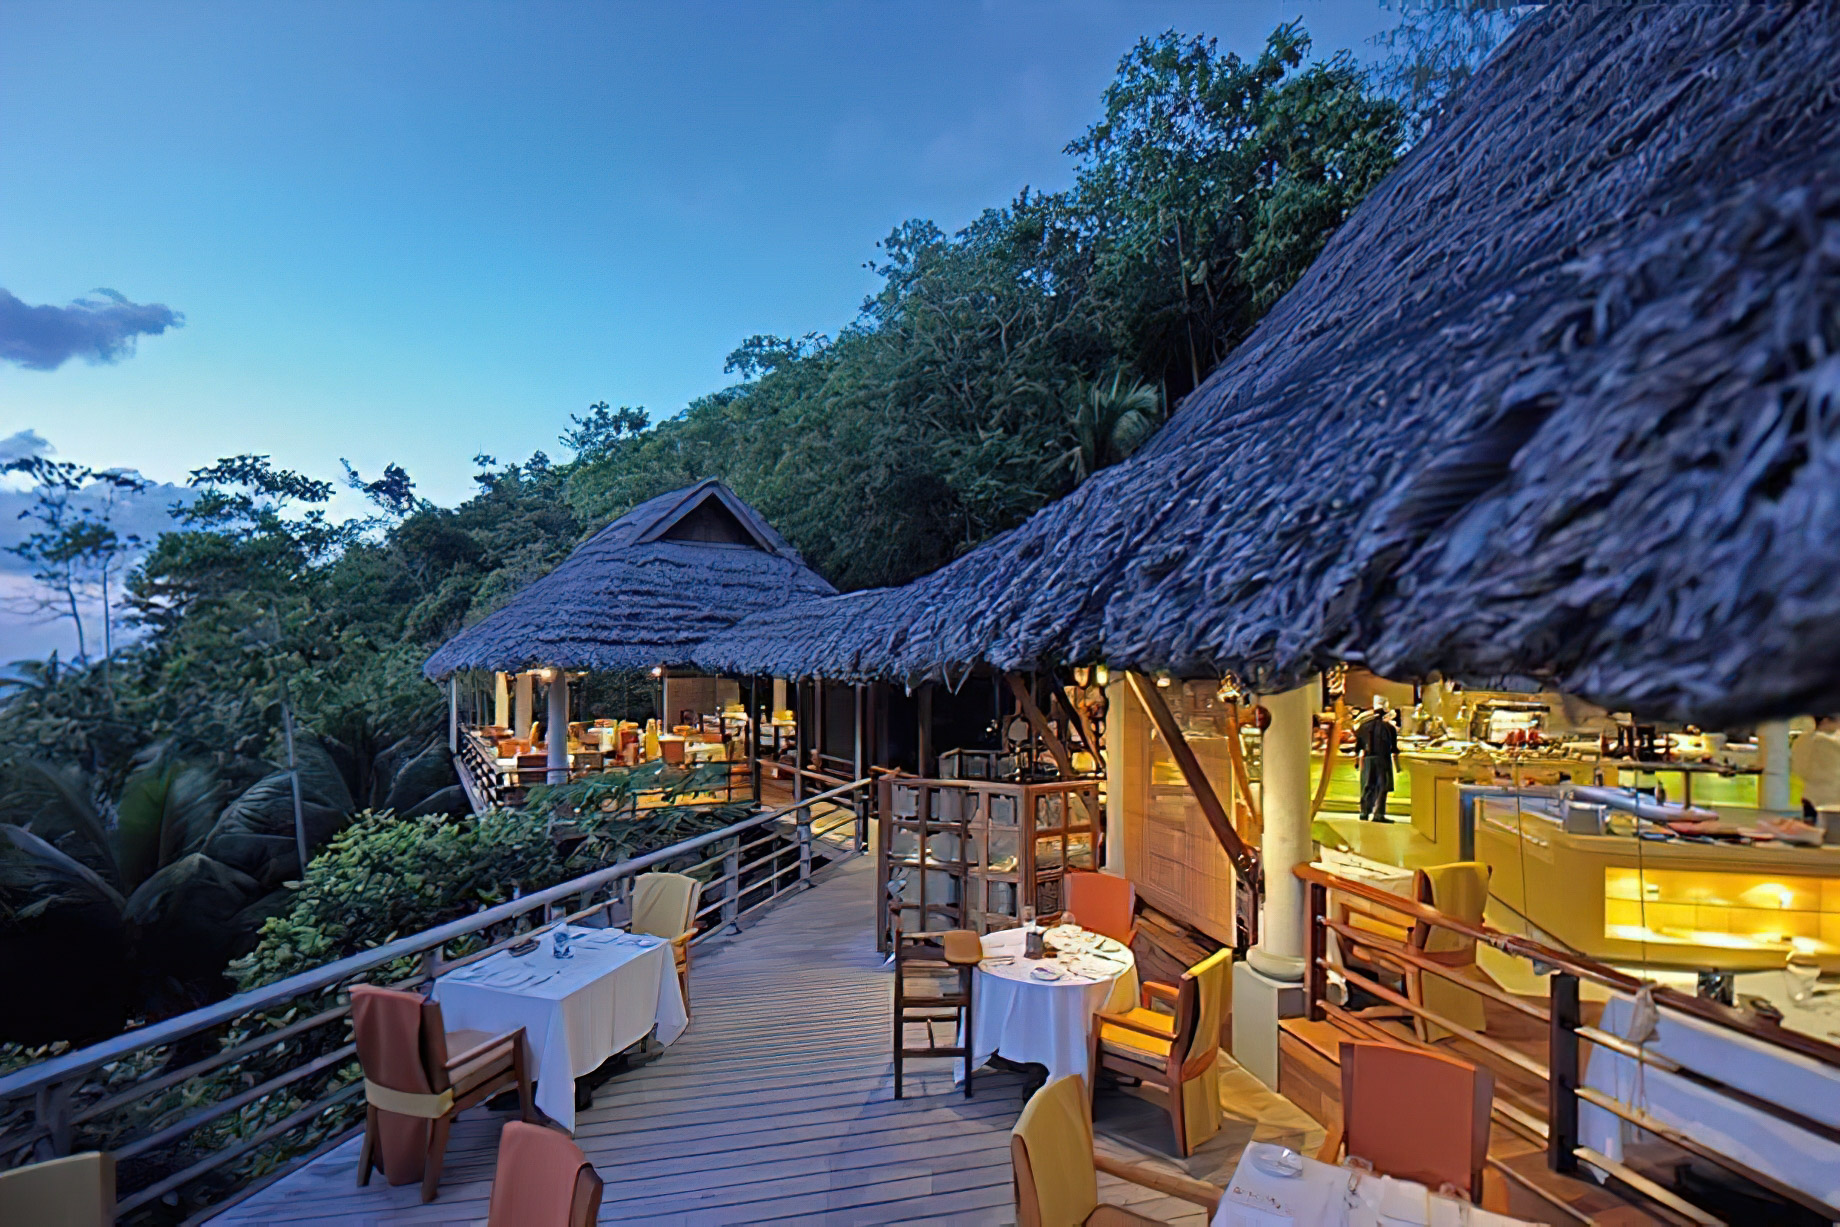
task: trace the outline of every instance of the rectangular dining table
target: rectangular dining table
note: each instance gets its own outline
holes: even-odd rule
[[[1432,1194],[1424,1185],[1366,1171],[1356,1176],[1353,1168],[1328,1164],[1306,1156],[1297,1156],[1298,1173],[1288,1176],[1275,1174],[1259,1161],[1286,1154],[1283,1147],[1255,1142],[1245,1148],[1209,1227],[1532,1227],[1524,1221],[1487,1211],[1471,1204]]]
[[[566,1130],[574,1131],[575,1080],[654,1032],[662,1045],[676,1041],[689,1022],[670,944],[664,939],[617,930],[567,926],[573,951],[569,959],[554,958],[555,929],[542,934],[536,950],[518,957],[505,950],[437,979],[432,996],[440,1003],[446,1028],[500,1034],[518,1027],[525,1029],[527,1067],[536,1080],[535,1105]]]

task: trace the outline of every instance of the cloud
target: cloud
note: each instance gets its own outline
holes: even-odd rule
[[[111,289],[96,289],[97,298],[78,299],[65,307],[28,305],[5,289],[0,289],[0,359],[33,370],[53,370],[75,356],[93,363],[108,363],[132,353],[139,335],[157,335],[183,325],[184,316],[162,304],[135,304]]]
[[[0,467],[16,460],[49,455],[52,450],[48,441],[32,429],[25,429],[0,440]]]

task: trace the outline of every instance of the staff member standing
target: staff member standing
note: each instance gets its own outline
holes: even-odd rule
[[[1801,779],[1804,814],[1810,821],[1827,828],[1840,823],[1840,717],[1826,716],[1820,719],[1814,729],[1798,736],[1790,753],[1791,772]]]
[[[1373,710],[1356,729],[1355,738],[1361,781],[1361,819],[1382,822],[1392,822],[1386,813],[1386,803],[1395,783],[1399,736],[1384,698],[1375,696]]]

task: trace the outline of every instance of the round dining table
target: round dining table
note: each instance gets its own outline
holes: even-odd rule
[[[1049,1081],[1068,1074],[1088,1075],[1090,1034],[1096,1012],[1125,1012],[1137,1003],[1138,985],[1133,954],[1120,942],[1068,926],[1045,930],[1046,943],[1060,952],[1052,959],[1025,958],[1026,930],[1015,928],[983,935],[984,958],[975,973],[972,1046],[974,1068],[997,1054],[1012,1062],[1041,1064],[1047,1068]]]

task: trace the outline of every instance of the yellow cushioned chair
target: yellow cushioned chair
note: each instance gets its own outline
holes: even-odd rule
[[[688,1011],[688,988],[687,979],[690,941],[696,936],[695,919],[700,903],[702,882],[688,875],[664,872],[647,872],[634,879],[630,932],[663,937],[672,943],[681,987]]]
[[[1219,1034],[1226,1018],[1232,950],[1222,949],[1184,972],[1178,987],[1151,981],[1141,986],[1140,1006],[1125,1013],[1097,1013],[1092,1036],[1091,1066],[1095,1079],[1102,1068],[1137,1079],[1166,1091],[1178,1154],[1185,1157],[1219,1130],[1221,1122],[1217,1064]],[[1150,1008],[1153,1000],[1165,1002],[1174,1012],[1166,1013]]]
[[[1095,1154],[1086,1091],[1080,1077],[1068,1075],[1047,1084],[1030,1097],[1012,1131],[1011,1152],[1019,1227],[1128,1227],[1159,1222],[1098,1200],[1097,1173],[1101,1171],[1204,1207],[1210,1216],[1216,1211],[1222,1190],[1215,1186]]]
[[[0,1172],[0,1223],[37,1227],[109,1227],[115,1222],[116,1184],[114,1156],[101,1152],[89,1152],[23,1166]]]
[[[1361,971],[1382,971],[1397,977],[1408,1001],[1476,1032],[1486,1031],[1486,1017],[1481,996],[1453,981],[1390,954],[1398,948],[1466,975],[1477,975],[1474,938],[1396,913],[1381,914],[1344,906],[1342,922],[1373,936],[1372,946],[1359,941],[1347,943],[1344,959]],[[1457,862],[1417,870],[1414,875],[1415,900],[1469,926],[1480,926],[1489,896],[1490,865],[1480,862]],[[1429,1043],[1451,1036],[1453,1032],[1414,1015],[1412,1021],[1419,1039]],[[1361,1016],[1402,1018],[1410,1012],[1383,1005],[1360,1011]]]

